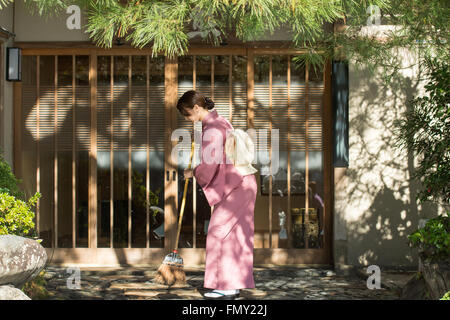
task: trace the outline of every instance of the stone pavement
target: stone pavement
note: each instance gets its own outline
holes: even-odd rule
[[[73,269],[68,273],[67,267],[47,266],[45,270],[46,287],[50,294],[48,299],[67,300],[82,300],[86,299],[115,300],[158,299],[169,300],[174,299],[203,300],[203,294],[210,290],[203,288],[204,268],[185,268],[187,281],[186,285],[175,285],[170,287],[158,284],[153,281],[157,266],[146,267],[94,268],[80,267],[79,289],[77,288]],[[399,299],[400,289],[413,274],[413,272],[381,272],[382,284],[380,289],[368,289],[366,284],[368,275],[361,270],[350,275],[338,275],[330,268],[292,267],[275,267],[254,267],[255,289],[242,289],[239,300],[255,299],[259,300],[270,299],[308,300],[392,300]]]

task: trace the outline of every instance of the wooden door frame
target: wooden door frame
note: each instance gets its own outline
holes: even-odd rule
[[[4,55],[4,41],[0,33],[0,147],[3,153],[4,151],[4,144],[5,146],[4,137],[4,94],[5,78]]]
[[[91,59],[89,77],[91,85],[91,147],[89,161],[89,248],[47,248],[48,253],[53,257],[52,263],[59,264],[77,264],[112,265],[121,264],[138,265],[159,264],[164,255],[171,251],[175,240],[176,233],[177,183],[170,178],[168,182],[164,175],[166,197],[165,206],[165,232],[166,236],[164,248],[97,248],[97,213],[96,202],[97,197],[96,160],[97,153],[96,142],[97,133],[96,126],[96,55],[148,55],[152,53],[151,49],[115,48],[111,49],[91,48],[37,48],[36,44],[29,46],[24,42],[22,55],[60,55],[64,54],[89,55]],[[258,265],[266,264],[283,265],[314,264],[325,265],[332,264],[332,183],[331,134],[332,121],[331,98],[331,63],[327,62],[324,74],[323,117],[323,145],[324,163],[323,168],[325,213],[324,218],[324,249],[301,249],[255,248],[254,253],[254,263]],[[230,48],[199,48],[192,48],[188,51],[188,55],[244,55],[248,57],[247,72],[247,84],[248,122],[249,128],[253,127],[254,107],[253,56],[263,54],[292,55],[303,53],[306,51],[295,49],[230,47]],[[165,69],[165,156],[164,173],[177,169],[170,159],[171,150],[176,145],[170,140],[171,132],[177,116],[175,107],[177,100],[177,58],[171,59],[166,58]],[[14,87],[14,121],[15,127],[14,150],[14,162],[16,170],[16,176],[23,179],[22,170],[20,165],[21,131],[21,83],[16,83]],[[183,248],[179,250],[185,261],[186,265],[199,265],[204,264],[205,248]]]

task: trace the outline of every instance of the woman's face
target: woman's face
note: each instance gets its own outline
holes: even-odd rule
[[[200,109],[204,109],[195,104],[193,109],[184,109],[184,110],[186,114],[183,114],[184,118],[192,122],[201,121],[201,118],[202,114]]]

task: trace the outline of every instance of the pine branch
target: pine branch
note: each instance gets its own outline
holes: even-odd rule
[[[448,57],[449,31],[449,6],[447,0],[321,0],[172,0],[165,1],[149,0],[134,0],[130,1],[112,0],[24,0],[27,7],[43,16],[48,16],[59,13],[69,5],[76,4],[86,13],[88,22],[86,28],[92,40],[100,47],[111,47],[116,37],[124,37],[134,46],[141,48],[152,45],[154,56],[161,53],[170,56],[186,54],[191,34],[188,29],[190,25],[198,27],[197,32],[213,45],[218,45],[219,41],[231,31],[244,42],[255,40],[283,25],[290,27],[293,35],[293,46],[300,48],[307,48],[308,52],[297,60],[315,66],[320,66],[326,61],[344,56],[348,59],[354,59],[357,63],[368,64],[370,71],[381,65],[385,70],[386,80],[401,67],[390,55],[389,50],[398,46],[403,46],[417,52],[422,58],[437,54]],[[395,22],[402,31],[386,33],[383,38],[365,36],[360,32],[367,26],[371,13],[367,10],[372,4],[379,7],[383,20]],[[328,24],[332,24],[338,21],[345,21],[346,31],[338,34],[324,28]],[[4,6],[14,0],[0,0],[0,5]]]
[[[8,4],[13,2],[15,0],[0,0],[0,10],[1,10],[6,7],[8,6]]]

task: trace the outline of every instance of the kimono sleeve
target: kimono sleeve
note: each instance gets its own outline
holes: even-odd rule
[[[217,176],[219,168],[219,164],[208,164],[202,163],[198,165],[193,169],[193,174],[195,177],[198,184],[203,188],[208,186],[213,179]]]
[[[193,173],[199,185],[204,188],[211,184],[212,181],[219,175],[220,165],[223,159],[223,137],[221,131],[213,128],[205,132],[202,136],[201,163],[194,168]]]

